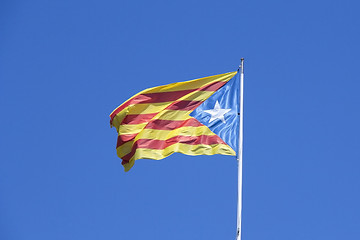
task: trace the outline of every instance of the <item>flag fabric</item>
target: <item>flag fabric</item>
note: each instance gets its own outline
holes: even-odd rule
[[[175,152],[191,155],[208,155],[219,154],[236,156],[239,132],[239,75],[236,71],[218,75],[146,89],[135,95],[114,110],[110,115],[110,124],[116,128],[118,135],[116,150],[126,171],[130,170],[136,159],[162,159]]]

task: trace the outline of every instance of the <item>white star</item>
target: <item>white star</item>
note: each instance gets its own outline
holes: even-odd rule
[[[209,123],[217,119],[220,119],[223,123],[227,123],[226,122],[224,118],[224,115],[232,109],[221,109],[220,105],[218,101],[216,101],[214,108],[215,109],[209,110],[205,110],[203,111],[211,115],[211,117],[209,121]]]

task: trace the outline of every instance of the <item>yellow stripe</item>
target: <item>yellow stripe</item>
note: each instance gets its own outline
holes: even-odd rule
[[[192,112],[192,110],[190,111],[172,110],[163,110],[154,117],[152,118],[155,119],[166,120],[181,121],[186,120],[191,118],[193,118],[188,115]]]
[[[126,125],[120,125],[119,129],[118,131],[119,135],[132,134],[138,133],[148,124],[146,123],[143,123],[139,124],[130,125],[124,124]]]
[[[134,142],[135,141],[137,140],[131,140],[133,141],[129,141],[123,144],[116,149],[118,157],[121,158],[126,155],[130,153]]]
[[[205,126],[194,127],[188,126],[190,127],[183,127],[172,130],[162,130],[148,129],[144,129],[136,136],[134,140],[130,141],[127,142],[121,145],[117,148],[117,153],[120,158],[130,153],[134,142],[140,139],[166,140],[179,135],[184,136],[190,136],[211,135],[215,135],[209,128]]]
[[[129,105],[129,112],[126,114],[146,114],[157,113],[159,112],[174,102],[170,101],[172,102],[151,103],[139,104]],[[118,114],[118,115],[122,113],[125,109]]]
[[[204,101],[212,95],[215,91],[195,91],[193,92],[192,92],[179,99],[178,101]]]
[[[175,152],[181,153],[189,155],[212,155],[216,154],[229,155],[236,156],[235,152],[228,146],[223,144],[207,145],[201,145],[203,144],[195,145],[190,145],[181,143],[177,143],[166,148],[162,150],[147,149],[143,148],[138,148],[135,154],[130,161],[130,162],[124,165],[125,171],[129,171],[132,166],[137,159],[150,159],[159,160],[164,158],[170,155]]]
[[[165,140],[179,135],[184,136],[190,136],[211,135],[215,135],[208,127],[204,126],[195,127],[187,126],[188,127],[183,127],[172,130],[161,130],[149,129],[145,129],[138,134],[136,138],[137,139],[146,139]]]
[[[162,92],[183,91],[181,90],[196,89],[205,86],[214,82],[221,81],[228,81],[238,72],[230,72],[228,73],[222,74],[201,78],[188,81],[172,83],[167,85],[164,85],[146,89],[140,93],[138,94],[149,93]]]

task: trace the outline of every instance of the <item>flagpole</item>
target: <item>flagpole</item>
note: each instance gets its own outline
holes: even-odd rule
[[[240,110],[239,114],[240,114],[239,136],[239,140],[238,157],[237,156],[238,164],[238,196],[237,217],[237,233],[236,240],[241,240],[241,229],[242,197],[242,174],[243,146],[243,98],[244,66],[244,58],[241,58],[241,65],[239,66],[240,76],[240,94],[239,98],[240,104]]]

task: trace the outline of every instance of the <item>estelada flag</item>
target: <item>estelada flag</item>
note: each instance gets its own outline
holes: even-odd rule
[[[126,171],[130,170],[136,159],[153,159],[157,160],[165,158],[175,152],[191,155],[209,155],[218,154],[235,156],[237,152],[239,131],[239,72],[234,72],[227,73],[183,82],[179,82],[147,89],[135,95],[114,110],[110,115],[110,125],[117,128],[118,136],[116,150]]]

